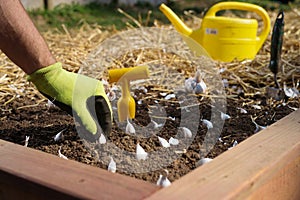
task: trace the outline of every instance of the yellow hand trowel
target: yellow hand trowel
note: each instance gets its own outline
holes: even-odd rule
[[[161,4],[159,8],[166,16],[176,28],[178,32],[193,39],[203,47],[213,59],[226,62],[232,61],[235,59],[240,60],[249,59],[253,59],[261,47],[270,32],[270,19],[266,11],[261,7],[253,4],[240,2],[220,2],[211,7],[207,12],[203,19],[201,27],[197,30],[193,30],[186,26],[173,11],[164,4]],[[222,10],[240,10],[254,12],[258,14],[263,20],[264,27],[258,36],[258,24],[257,20],[253,19],[236,18],[221,16],[216,16],[217,12]]]
[[[130,91],[130,81],[149,78],[149,73],[148,66],[139,66],[135,67],[117,69],[114,69],[108,70],[109,80],[110,83],[118,82],[121,85],[122,95],[117,104],[118,114],[119,121],[121,122],[127,119],[131,119],[135,118],[136,106],[134,98],[131,96]]]

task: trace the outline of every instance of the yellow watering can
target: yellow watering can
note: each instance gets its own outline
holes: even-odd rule
[[[212,6],[207,12],[202,21],[201,27],[197,30],[193,30],[186,26],[172,10],[164,4],[161,4],[159,8],[162,11],[175,27],[177,31],[184,35],[193,39],[203,47],[213,59],[226,62],[229,62],[235,59],[240,60],[249,59],[253,59],[266,39],[270,31],[270,18],[266,11],[261,7],[253,4],[240,2],[221,2]],[[257,20],[253,19],[236,18],[221,16],[216,16],[216,13],[222,10],[239,10],[255,12],[262,18],[264,26],[262,31],[258,35],[258,24]]]

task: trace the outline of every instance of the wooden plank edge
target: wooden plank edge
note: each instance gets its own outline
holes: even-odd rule
[[[62,159],[57,156],[46,153],[2,140],[0,140],[0,199],[142,199],[161,189],[154,184],[116,173],[114,174],[102,169],[84,164],[75,161]]]
[[[300,199],[300,109],[285,117],[264,130],[252,136],[230,150],[225,152],[209,163],[199,167],[175,182],[167,188],[158,191],[146,199],[148,200],[161,199],[211,199],[209,200],[220,199]]]

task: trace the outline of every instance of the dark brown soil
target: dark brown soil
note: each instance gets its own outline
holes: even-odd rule
[[[132,173],[132,170],[126,170],[126,167],[132,160],[122,157],[119,152],[115,151],[104,145],[94,145],[92,149],[103,150],[107,150],[99,153],[98,157],[92,152],[84,144],[83,140],[79,138],[73,118],[56,107],[48,107],[46,101],[36,106],[33,105],[37,102],[31,99],[17,99],[6,105],[6,109],[2,109],[0,116],[0,138],[17,144],[24,145],[25,136],[30,136],[28,147],[40,150],[51,154],[58,155],[58,151],[61,146],[61,153],[70,159],[90,165],[107,169],[107,165],[110,155],[117,161],[117,172],[155,183],[161,172],[156,166],[154,171],[150,171],[146,173]],[[285,103],[277,101],[269,100],[262,96],[257,95],[243,98],[227,99],[227,113],[232,118],[225,120],[221,134],[216,143],[211,151],[205,153],[204,157],[214,158],[222,153],[232,147],[235,141],[239,143],[255,133],[256,127],[251,119],[251,115],[259,125],[266,126],[270,125],[292,112],[294,108],[300,108],[299,99],[289,100]],[[200,105],[190,106],[188,111],[193,113],[193,108],[199,108],[201,115],[198,121],[193,123],[197,124],[198,130],[193,139],[186,148],[186,152],[174,155],[174,148],[171,148],[160,156],[173,159],[170,165],[162,167],[169,171],[169,177],[170,181],[174,181],[197,167],[197,163],[200,158],[200,152],[205,152],[201,146],[207,130],[206,126],[201,122],[201,118],[210,120],[211,110],[210,100],[206,98],[198,97]],[[168,117],[175,117],[175,121],[169,118],[165,121],[164,127],[157,133],[148,133],[146,138],[129,135],[125,133],[122,129],[115,125],[111,134],[107,137],[108,141],[116,147],[125,151],[134,153],[136,149],[137,141],[147,152],[156,151],[162,148],[156,136],[158,136],[168,139],[175,136],[180,124],[180,118],[183,114],[179,112],[178,107],[175,100],[171,101],[161,101],[161,104],[165,107]],[[149,100],[141,104],[137,104],[137,115],[134,121],[137,125],[144,126],[151,124],[148,112],[149,105],[153,104],[153,100]],[[53,138],[57,133],[65,128],[64,135],[64,139],[57,142],[55,142]],[[185,146],[178,145],[177,149],[184,151]],[[243,114],[239,108],[245,109],[248,112]],[[252,105],[259,105],[262,109],[257,109]],[[152,162],[153,166],[158,165],[159,160],[156,162]],[[138,91],[137,94],[146,95]],[[157,90],[158,96],[161,96]]]

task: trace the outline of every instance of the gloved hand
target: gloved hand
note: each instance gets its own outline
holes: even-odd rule
[[[112,116],[112,112],[110,103],[105,93],[103,85],[100,81],[86,76],[66,71],[62,68],[62,64],[59,62],[44,68],[42,68],[27,76],[27,80],[32,81],[39,91],[56,105],[70,114],[74,116],[76,120],[79,120],[89,133],[82,135],[85,139],[92,140],[98,139],[101,133],[108,134],[111,132]]]

